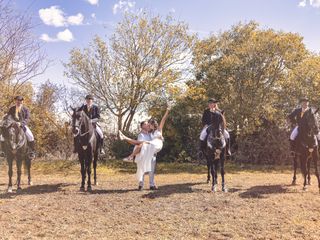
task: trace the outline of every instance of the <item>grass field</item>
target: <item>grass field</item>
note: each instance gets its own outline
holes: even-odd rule
[[[20,193],[6,194],[8,177],[6,164],[2,162],[0,173],[0,239],[291,239],[320,239],[320,195],[313,175],[312,184],[307,191],[302,191],[302,176],[298,175],[298,186],[291,186],[291,170],[284,168],[276,170],[272,168],[226,165],[226,179],[229,193],[222,193],[220,185],[217,193],[210,192],[210,186],[206,182],[206,167],[187,164],[158,164],[156,179],[159,190],[153,191],[146,190],[137,192],[137,183],[134,175],[135,165],[112,161],[98,169],[98,186],[93,186],[93,193],[83,193],[79,191],[80,176],[79,165],[73,162],[54,161],[50,162],[37,161],[33,165],[33,186],[22,185],[23,189]],[[23,176],[23,183],[27,182],[26,176]]]

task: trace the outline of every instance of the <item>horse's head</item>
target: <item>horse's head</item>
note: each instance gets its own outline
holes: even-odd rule
[[[80,131],[80,129],[82,121],[82,115],[83,111],[78,108],[72,108],[73,112],[72,117],[72,132],[74,135],[75,136],[79,135]]]
[[[222,150],[226,145],[226,141],[224,137],[222,128],[220,127],[214,127],[212,124],[210,127],[209,125],[208,131],[207,144],[208,148],[215,152],[215,154],[221,155],[220,154]]]
[[[2,133],[5,140],[6,141],[10,151],[15,154],[19,148],[20,149],[24,144],[26,139],[25,136],[23,129],[20,127],[19,123],[14,120],[11,115],[6,115],[2,123]]]
[[[299,136],[302,146],[306,148],[312,149],[317,145],[317,141],[316,136],[317,135],[319,131],[317,121],[314,113],[311,108],[305,113],[305,124],[301,124],[301,126],[299,126]]]

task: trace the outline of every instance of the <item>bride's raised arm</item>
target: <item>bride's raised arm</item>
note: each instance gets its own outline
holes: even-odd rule
[[[171,109],[167,108],[165,113],[163,117],[162,118],[162,119],[158,128],[159,131],[162,131],[163,128],[169,113],[169,110]]]

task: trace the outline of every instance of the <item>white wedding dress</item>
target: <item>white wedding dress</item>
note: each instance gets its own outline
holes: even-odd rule
[[[157,130],[152,133],[151,134],[151,141],[148,141],[142,144],[142,147],[140,153],[136,155],[135,160],[135,161],[137,165],[137,177],[140,182],[144,174],[151,171],[152,167],[152,161],[154,160],[154,156],[162,149],[163,145],[163,138],[162,133],[158,130]]]

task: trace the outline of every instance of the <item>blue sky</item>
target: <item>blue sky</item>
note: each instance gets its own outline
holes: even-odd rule
[[[43,75],[33,80],[35,87],[48,79],[56,83],[71,84],[69,80],[63,77],[63,67],[61,62],[67,62],[69,57],[69,51],[75,47],[85,48],[94,36],[98,35],[107,39],[113,32],[115,24],[120,21],[125,11],[138,11],[143,8],[156,14],[165,15],[171,13],[177,19],[188,23],[191,31],[198,34],[202,39],[212,33],[217,33],[228,29],[233,25],[241,21],[246,22],[253,20],[257,21],[261,27],[298,33],[303,36],[307,48],[320,54],[320,0],[127,0],[14,0],[14,5],[18,11],[27,12],[32,15],[36,26],[33,33],[43,42],[43,47],[51,61],[51,65]]]

